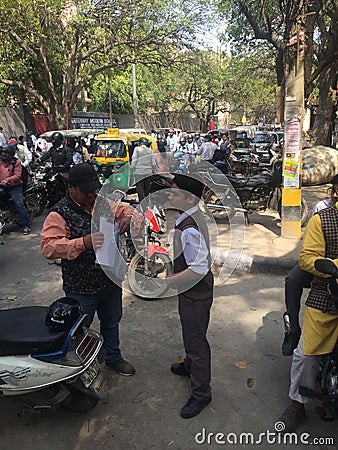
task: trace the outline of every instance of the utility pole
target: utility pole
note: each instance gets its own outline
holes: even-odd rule
[[[304,110],[304,57],[305,37],[303,25],[304,17],[304,8],[301,6],[292,28],[291,35],[285,51],[285,92],[284,115],[284,144],[283,167],[282,212],[281,233],[282,237],[293,238],[299,238],[301,234],[301,170],[302,160],[301,156]]]
[[[108,69],[108,87],[109,105],[109,115],[110,127],[112,127],[112,105],[111,80],[111,71],[112,70]]]
[[[132,64],[132,76],[133,96],[133,102],[134,122],[134,128],[139,128],[138,113],[137,93],[136,74],[136,64],[134,61]]]

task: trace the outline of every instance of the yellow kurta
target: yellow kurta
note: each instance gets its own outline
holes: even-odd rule
[[[326,313],[314,308],[306,307],[304,318],[302,343],[304,354],[308,356],[313,355],[319,355],[329,353],[332,351],[338,339],[338,314],[332,314]],[[315,270],[314,264],[317,259],[325,258],[325,250],[326,246],[324,236],[322,229],[320,215],[315,214],[310,220],[306,228],[304,235],[302,248],[299,257],[299,264],[302,269],[315,275],[325,278],[329,276]],[[334,259],[333,261],[338,268],[338,259]],[[338,223],[337,225],[337,233],[338,231]]]

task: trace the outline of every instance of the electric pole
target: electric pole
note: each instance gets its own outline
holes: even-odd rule
[[[282,237],[295,238],[299,238],[301,234],[301,171],[302,159],[301,155],[303,136],[304,96],[304,58],[305,44],[304,21],[304,5],[301,1],[298,5],[299,11],[291,28],[290,38],[285,50],[285,85],[284,118],[284,143],[283,166],[282,212],[282,222],[281,233]]]

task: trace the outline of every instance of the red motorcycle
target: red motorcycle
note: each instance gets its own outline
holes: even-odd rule
[[[130,231],[120,235],[119,242],[119,249],[120,253],[128,265],[127,275],[130,289],[132,293],[146,300],[153,300],[164,296],[168,292],[168,287],[165,279],[172,270],[172,261],[167,249],[162,246],[160,241],[159,236],[164,234],[166,230],[165,224],[166,220],[164,211],[155,206],[149,206],[143,211],[135,208],[131,223]],[[124,198],[123,197],[122,201],[136,206],[138,202]]]
[[[128,266],[128,280],[131,291],[136,295],[147,300],[151,300],[162,297],[169,290],[165,279],[172,270],[172,263],[171,258],[167,250],[160,244],[159,235],[165,233],[165,217],[163,212],[160,212],[156,206],[152,208],[145,211],[139,234],[133,236],[133,232],[125,237],[125,244],[131,257]]]

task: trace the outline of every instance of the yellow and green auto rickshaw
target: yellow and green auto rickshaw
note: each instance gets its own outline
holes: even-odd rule
[[[93,142],[93,160],[94,167],[98,174],[101,183],[110,182],[114,188],[124,190],[135,185],[135,180],[130,167],[132,156],[134,149],[138,144],[140,137],[145,137],[151,142],[150,147],[154,152],[157,148],[157,143],[155,138],[144,134],[136,133],[129,133],[119,132],[119,128],[109,128],[105,134],[100,134],[96,136]]]

